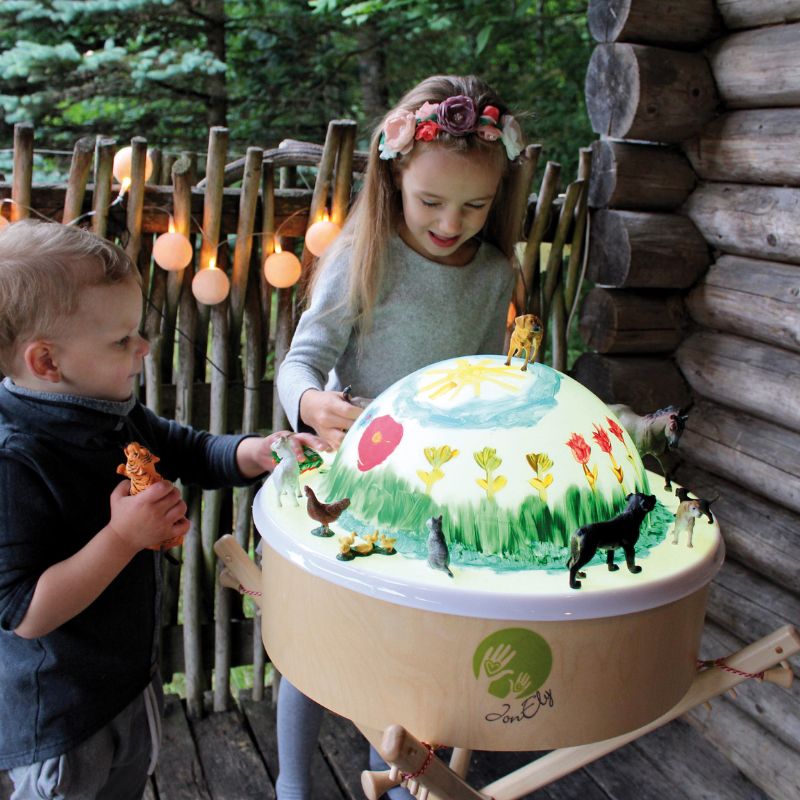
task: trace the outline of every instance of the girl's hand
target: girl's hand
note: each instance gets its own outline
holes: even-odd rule
[[[185,516],[187,509],[178,490],[171,482],[163,480],[156,483],[134,496],[129,495],[130,481],[124,480],[119,483],[110,496],[111,516],[108,527],[134,552],[148,548],[158,548],[164,543],[188,532],[190,524]]]
[[[303,421],[312,428],[329,444],[332,449],[338,449],[346,432],[360,415],[363,409],[344,400],[340,392],[312,390],[305,391],[300,400],[300,416]]]

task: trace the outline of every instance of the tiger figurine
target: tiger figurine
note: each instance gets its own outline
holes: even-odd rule
[[[161,460],[138,442],[134,441],[124,448],[126,463],[118,466],[116,472],[127,477],[131,481],[130,495],[135,495],[143,491],[153,484],[163,480],[162,476],[157,472],[155,464]],[[148,548],[154,550],[166,550],[179,546],[183,543],[184,536],[177,536],[161,543],[161,546]]]
[[[161,460],[138,442],[132,441],[124,450],[127,461],[117,467],[117,473],[126,476],[131,482],[130,495],[136,495],[153,484],[162,480],[162,476],[156,471],[155,464]]]

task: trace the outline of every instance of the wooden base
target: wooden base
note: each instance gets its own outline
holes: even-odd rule
[[[609,738],[640,727],[675,705],[684,695],[694,677],[707,588],[661,607],[622,616],[558,622],[479,619],[419,610],[373,598],[312,575],[265,544],[263,550],[262,634],[273,663],[298,689],[327,708],[377,731],[399,724],[429,742],[442,742],[465,749],[525,751],[575,745]],[[494,661],[482,667],[480,647],[489,636],[501,641],[509,629],[542,638],[553,659],[550,670],[540,670],[540,683],[529,693],[510,690],[486,677],[485,671],[502,678],[504,652],[493,650]]]

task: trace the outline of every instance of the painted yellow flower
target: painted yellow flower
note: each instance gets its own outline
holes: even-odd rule
[[[495,448],[486,447],[479,451],[474,453],[473,456],[476,462],[485,472],[485,478],[476,479],[476,483],[486,492],[488,499],[493,499],[494,495],[507,484],[507,480],[503,475],[495,476],[491,474],[502,465],[502,459],[497,456]]]

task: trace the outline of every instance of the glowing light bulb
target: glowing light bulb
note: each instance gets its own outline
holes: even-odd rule
[[[312,254],[318,257],[322,255],[339,234],[341,230],[340,226],[330,220],[327,211],[323,218],[313,223],[307,230],[305,236],[305,245]]]
[[[155,241],[153,247],[153,258],[159,266],[168,271],[178,271],[183,269],[191,262],[193,255],[193,250],[190,240],[183,234],[174,231],[174,220],[170,216],[169,227],[169,232],[159,235]]]
[[[130,184],[131,176],[132,154],[132,147],[128,146],[122,148],[115,154],[113,162],[113,175],[119,182],[123,184],[123,192]],[[145,181],[147,181],[151,175],[153,170],[153,163],[148,151],[145,160]],[[127,178],[127,186],[124,185]]]
[[[215,305],[221,302],[228,296],[230,288],[230,282],[225,272],[215,266],[213,258],[208,267],[197,272],[192,281],[192,293],[198,301],[206,305]]]
[[[264,274],[267,281],[276,288],[287,288],[295,284],[299,280],[302,269],[300,261],[293,253],[281,250],[280,245],[276,244],[275,251],[264,260]]]

